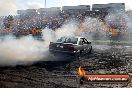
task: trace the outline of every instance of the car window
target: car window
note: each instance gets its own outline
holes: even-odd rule
[[[58,42],[62,42],[64,38],[65,37],[61,37],[61,38],[56,41]]]
[[[77,44],[78,38],[72,37],[61,37],[61,38],[57,40],[57,42],[66,43],[70,43]]]
[[[66,38],[64,42],[62,43],[70,43],[77,44],[78,39],[73,37],[69,37],[71,38]]]
[[[84,43],[87,44],[88,42],[84,37]]]
[[[88,42],[85,38],[81,38],[79,42],[79,45],[87,44]]]
[[[81,38],[79,42],[79,45],[83,45],[83,39]]]

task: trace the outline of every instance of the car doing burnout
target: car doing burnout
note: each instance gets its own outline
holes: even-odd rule
[[[58,42],[50,42],[49,48],[49,52],[52,54],[57,55],[61,55],[65,56],[63,55],[74,56],[78,56],[78,57],[82,55],[84,55],[88,53],[91,53],[92,49],[92,47],[91,42],[87,41],[87,39],[83,37],[61,37],[61,38],[56,41]]]

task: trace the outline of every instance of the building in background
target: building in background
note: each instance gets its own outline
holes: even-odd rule
[[[64,6],[62,7],[62,11],[63,13],[67,13],[71,15],[77,15],[81,13],[83,13],[89,11],[90,11],[90,5],[80,5],[78,6]]]
[[[38,13],[43,15],[44,16],[56,16],[60,15],[61,11],[60,7],[53,7],[49,8],[41,8],[37,10]]]
[[[93,4],[92,7],[93,16],[95,17],[99,17],[100,19],[104,19],[107,14],[110,13],[119,13],[117,12],[121,13],[124,13],[125,11],[125,3],[111,3],[107,4]]]

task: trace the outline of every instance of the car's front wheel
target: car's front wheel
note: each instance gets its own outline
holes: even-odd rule
[[[89,51],[90,54],[92,51],[92,45]]]

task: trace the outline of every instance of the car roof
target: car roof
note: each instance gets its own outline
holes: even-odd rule
[[[75,36],[75,38],[83,38],[85,37]]]
[[[71,38],[69,37],[80,38],[78,39],[83,38],[85,37],[75,36],[63,36],[63,37],[67,38],[65,37]]]

